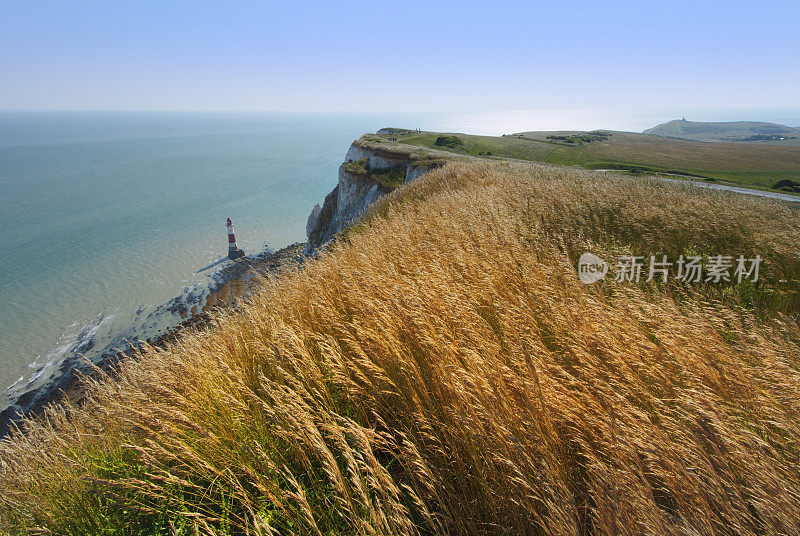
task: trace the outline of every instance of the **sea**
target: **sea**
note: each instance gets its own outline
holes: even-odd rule
[[[56,111],[0,112],[0,341],[0,406],[53,377],[66,357],[121,349],[131,340],[161,332],[181,320],[175,315],[164,315],[164,305],[177,297],[195,295],[211,284],[227,253],[226,218],[233,219],[239,246],[250,255],[305,240],[305,222],[312,208],[337,184],[337,170],[352,140],[386,126],[490,134],[528,130],[610,128],[638,131],[675,117],[675,113],[600,116],[580,111],[548,110],[523,113],[483,114],[380,114],[169,112],[78,112]],[[800,125],[800,115],[794,110],[786,120]]]
[[[365,132],[380,129],[388,118],[378,116],[307,114],[47,112],[1,112],[0,117],[0,361],[0,387],[7,399],[50,379],[66,356],[125,346],[125,341],[145,333],[151,335],[181,320],[178,316],[158,314],[168,300],[207,288],[227,252],[226,217],[234,222],[239,246],[250,255],[305,240],[305,222],[311,210],[337,183],[337,170],[351,142]]]

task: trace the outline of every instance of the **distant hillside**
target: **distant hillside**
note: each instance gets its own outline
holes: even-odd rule
[[[404,145],[413,145],[473,157],[509,158],[565,165],[576,165],[593,169],[619,169],[645,173],[671,173],[738,185],[769,188],[784,180],[800,183],[800,147],[789,142],[800,142],[800,138],[786,142],[760,143],[706,143],[628,132],[600,130],[587,132],[571,131],[523,132],[500,137],[480,136],[456,133],[410,132],[403,134],[386,134],[372,135],[384,143],[396,143],[399,149]],[[453,143],[453,136],[461,143]]]
[[[656,136],[678,138],[699,141],[784,141],[781,139],[800,138],[800,129],[773,123],[749,121],[723,122],[696,122],[683,120],[673,120],[643,131],[643,133]]]

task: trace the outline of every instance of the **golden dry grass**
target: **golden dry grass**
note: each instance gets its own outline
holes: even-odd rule
[[[240,311],[219,316],[214,330],[187,336],[170,350],[150,350],[124,366],[117,381],[98,381],[84,407],[55,409],[0,446],[0,520],[10,532],[149,534],[797,534],[800,529],[800,333],[796,320],[779,312],[796,307],[792,284],[800,274],[798,209],[772,202],[533,165],[455,163],[393,193],[380,203],[375,214],[329,253],[300,272],[271,281]],[[768,259],[763,290],[602,283],[588,288],[578,281],[573,263],[585,248],[608,256],[619,252],[759,254]]]

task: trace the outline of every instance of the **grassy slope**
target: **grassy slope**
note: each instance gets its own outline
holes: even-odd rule
[[[12,532],[39,527],[61,534],[268,534],[274,530],[286,534],[790,534],[800,524],[800,330],[795,320],[778,320],[780,310],[797,310],[800,228],[797,209],[775,202],[534,164],[453,163],[387,196],[371,219],[349,233],[345,242],[301,272],[266,284],[244,310],[217,318],[220,326],[127,364],[118,382],[99,382],[85,408],[54,411],[0,448],[0,524]],[[607,257],[621,252],[762,254],[766,262],[761,285],[665,287],[608,282],[588,288],[578,282],[574,267],[577,255],[586,248]]]
[[[610,140],[594,142],[576,147],[548,141],[545,136],[567,132],[522,132],[523,139],[511,136],[498,137],[457,134],[467,143],[464,150],[444,149],[456,153],[475,155],[490,152],[495,156],[568,165],[578,165],[594,169],[609,168],[642,167],[655,171],[684,173],[746,186],[768,187],[781,179],[800,180],[800,147],[795,147],[742,143],[708,143],[669,139],[628,132],[614,132]],[[436,133],[420,133],[399,137],[398,142],[431,148],[435,148]]]

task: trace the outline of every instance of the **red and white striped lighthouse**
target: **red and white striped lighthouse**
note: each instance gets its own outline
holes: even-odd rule
[[[230,218],[227,218],[226,227],[227,225],[228,241],[229,250],[228,257],[231,259],[235,259],[244,256],[244,252],[238,248],[236,241],[233,224]]]

